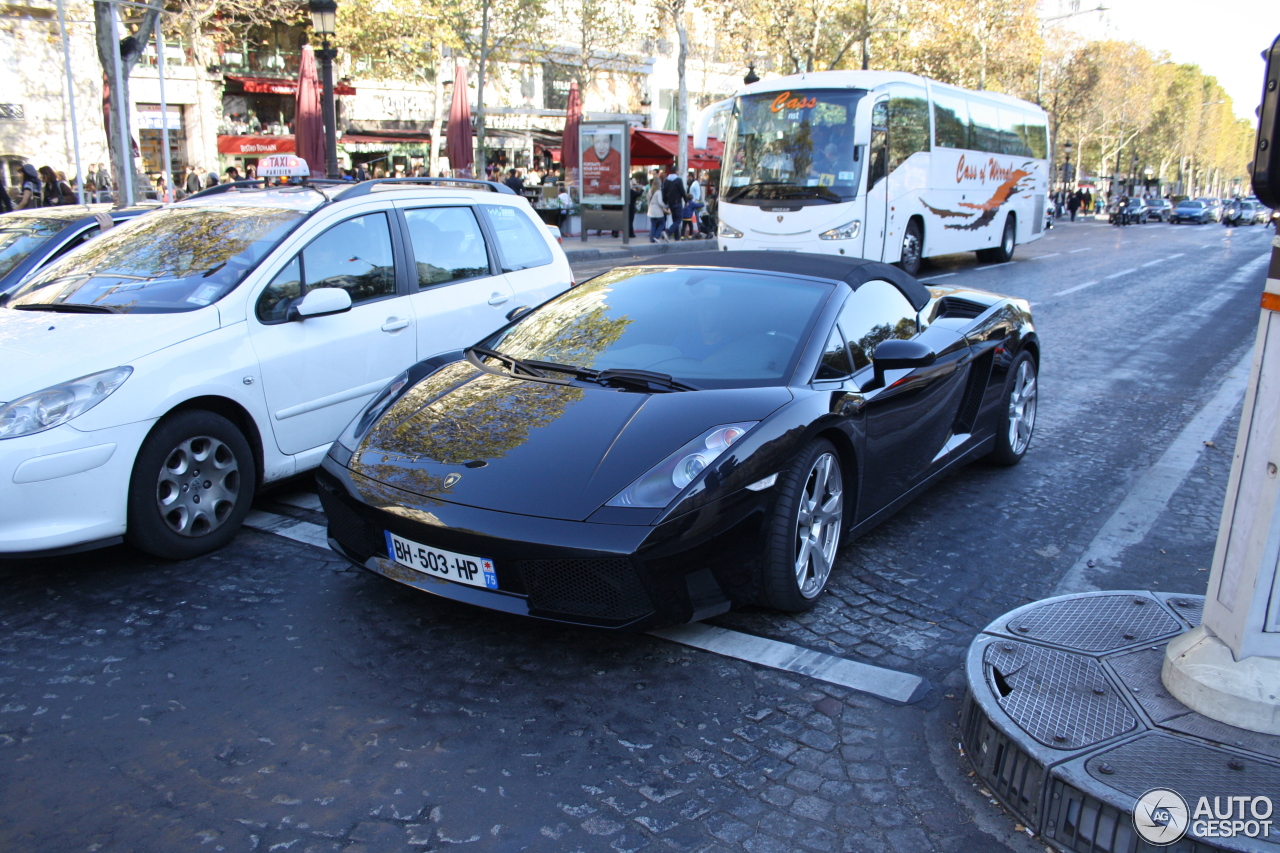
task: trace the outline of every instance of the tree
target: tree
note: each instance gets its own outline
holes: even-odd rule
[[[677,144],[677,171],[683,181],[688,169],[688,94],[686,67],[690,46],[686,16],[687,0],[655,0],[660,18],[665,17],[671,20],[676,29],[679,45],[677,62],[678,84],[677,117],[678,121]]]
[[[395,3],[390,10],[385,0],[341,0],[335,40],[353,60],[370,67],[370,75],[378,79],[435,82],[437,61],[445,46],[456,47],[459,43],[453,30],[443,18],[448,0],[413,0]]]
[[[140,186],[144,179],[135,166],[129,106],[129,76],[144,52],[156,28],[160,13],[158,8],[148,6],[133,34],[119,40],[115,22],[114,4],[95,0],[94,4],[96,49],[107,81],[107,92],[104,96],[104,109],[108,114],[107,129],[108,147],[119,205],[132,204],[134,199],[132,190]]]
[[[560,0],[557,6],[558,32],[550,34],[562,43],[546,52],[546,59],[551,64],[564,69],[569,76],[578,82],[580,91],[584,97],[600,72],[621,67],[624,56],[619,49],[633,33],[634,23],[629,7],[614,0]]]
[[[486,163],[484,90],[490,63],[507,61],[515,57],[530,58],[539,52],[545,25],[547,0],[447,0],[446,11],[448,22],[462,51],[477,63],[477,101],[474,116],[476,128],[476,146],[478,153],[478,168],[482,173]]]

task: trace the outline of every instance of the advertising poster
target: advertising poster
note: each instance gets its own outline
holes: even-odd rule
[[[580,148],[582,192],[581,201],[588,204],[621,205],[625,203],[625,191],[627,182],[624,134],[628,131],[625,124],[598,124],[584,122],[580,127]]]

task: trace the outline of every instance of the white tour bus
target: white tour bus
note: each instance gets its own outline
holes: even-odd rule
[[[983,260],[1008,261],[1016,245],[1042,237],[1050,167],[1046,115],[1040,106],[997,93],[970,91],[901,72],[833,71],[788,76],[747,85],[732,99],[707,107],[695,134],[694,146],[704,146],[712,122],[725,117],[719,217],[719,247],[726,250],[766,249],[838,254],[893,262],[914,275],[923,257],[975,250]]]

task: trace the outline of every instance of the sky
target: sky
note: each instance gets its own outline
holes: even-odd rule
[[[1260,101],[1265,66],[1260,55],[1280,33],[1280,3],[1275,0],[1079,0],[1081,10],[1106,5],[1108,12],[1082,15],[1068,20],[1072,28],[1089,38],[1103,36],[1136,42],[1154,51],[1167,51],[1174,62],[1198,64],[1206,74],[1216,77],[1232,99],[1235,114],[1256,123],[1254,110]],[[1099,30],[1104,13],[1110,24],[1109,29]]]

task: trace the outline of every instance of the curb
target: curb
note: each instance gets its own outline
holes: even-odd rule
[[[588,261],[631,258],[632,257],[696,251],[715,250],[716,240],[698,240],[690,239],[672,243],[636,244],[620,249],[597,249],[593,248],[565,250],[565,255],[570,263]]]

